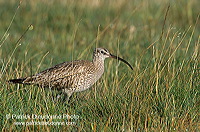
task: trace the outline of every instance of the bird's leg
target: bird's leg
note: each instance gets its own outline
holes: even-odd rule
[[[58,94],[56,97],[57,101],[59,98],[60,100],[61,94]]]
[[[54,97],[53,100],[54,102],[63,101],[63,102],[67,101],[68,103],[69,99],[70,95],[69,97],[66,93],[60,93],[61,94],[56,94],[58,95]],[[64,94],[64,96],[62,95]]]
[[[66,94],[64,94],[63,102],[67,102],[68,103],[69,102],[69,98],[71,98]]]
[[[69,102],[69,98],[71,97],[72,93],[62,93],[61,94],[57,94],[57,96],[52,98],[54,102],[58,102],[60,100],[61,101],[62,100],[64,102]],[[63,98],[62,96],[64,94]]]
[[[52,98],[53,102],[56,103],[60,100],[62,94],[56,94],[58,95],[53,95]]]
[[[63,101],[68,102],[69,102],[69,100],[71,96],[73,93],[73,91],[69,91],[66,93],[64,93],[64,97]]]

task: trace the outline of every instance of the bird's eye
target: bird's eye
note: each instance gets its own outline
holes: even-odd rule
[[[105,55],[106,53],[103,51],[100,52]]]

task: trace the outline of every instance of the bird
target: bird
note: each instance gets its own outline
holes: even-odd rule
[[[68,62],[64,62],[60,64],[58,64],[50,68],[31,76],[8,80],[8,83],[18,84],[31,85],[37,85],[37,86],[46,88],[55,89],[62,92],[56,96],[58,97],[56,98],[60,98],[63,93],[64,95],[64,99],[65,101],[69,101],[69,99],[74,92],[79,92],[84,91],[88,89],[98,81],[104,72],[104,60],[107,58],[113,58],[121,61],[128,65],[133,71],[133,67],[125,60],[117,56],[110,53],[107,49],[103,48],[95,48],[92,61],[86,60],[76,60]]]

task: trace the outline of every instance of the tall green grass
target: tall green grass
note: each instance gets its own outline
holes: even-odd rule
[[[21,1],[21,3],[14,1],[0,1],[0,69],[0,77],[1,119],[0,124],[3,131],[101,131],[199,131],[199,125],[200,94],[199,81],[199,43],[200,39],[199,34],[200,29],[199,18],[198,0],[166,1],[157,0],[149,1],[124,1],[120,0],[114,1],[94,1],[88,0],[84,1],[63,1],[59,0],[50,2],[45,0],[41,1]],[[60,102],[53,102],[52,97],[59,91],[51,91],[47,89],[42,89],[35,86],[28,86],[7,84],[6,80],[13,78],[17,78],[32,75],[61,62],[79,59],[92,59],[92,52],[95,47],[102,47],[106,48],[113,53],[129,61],[135,69],[132,71],[125,65],[115,60],[107,59],[105,66],[105,72],[101,79],[89,90],[74,94],[69,103]],[[26,119],[22,116],[33,115],[60,115],[67,114],[72,116],[75,115],[78,118],[70,119],[63,118],[59,119]],[[76,124],[68,125],[16,125],[16,122],[32,122],[71,122]],[[10,116],[21,115],[22,119]],[[29,25],[33,25],[33,30],[29,30]]]

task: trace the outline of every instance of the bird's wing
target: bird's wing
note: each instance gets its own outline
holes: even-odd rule
[[[23,83],[32,84],[38,84],[38,85],[42,84],[51,85],[51,83],[55,83],[55,82],[65,78],[72,79],[74,78],[71,76],[77,76],[79,74],[83,74],[89,71],[88,70],[87,66],[89,65],[92,65],[92,62],[86,61],[74,61],[72,62],[66,62],[62,63],[50,68],[43,71],[33,76],[27,78]],[[68,81],[72,81],[74,80],[70,80]]]

